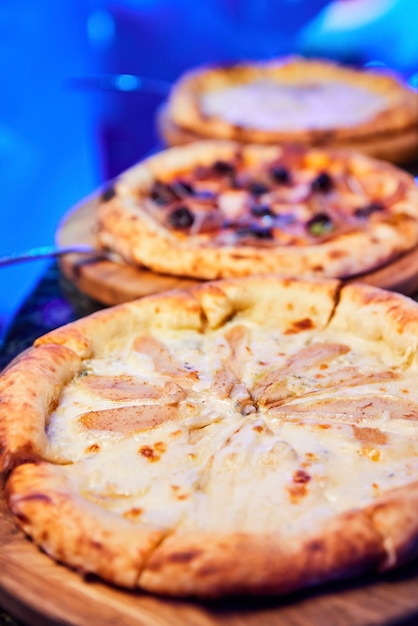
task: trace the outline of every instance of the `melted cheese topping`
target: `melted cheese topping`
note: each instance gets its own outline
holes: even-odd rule
[[[324,129],[336,127],[350,127],[366,122],[385,109],[387,105],[385,98],[364,88],[340,82],[324,82],[289,85],[266,80],[259,80],[207,92],[201,96],[201,107],[204,115],[218,117],[234,125],[268,130],[287,131],[303,129]]]
[[[87,361],[85,373],[68,385],[48,424],[49,457],[68,463],[67,470],[84,498],[137,524],[149,524],[167,529],[268,532],[279,528],[288,533],[301,533],[343,511],[367,505],[384,492],[414,479],[418,470],[418,452],[410,433],[418,429],[418,392],[415,372],[404,369],[403,363],[384,346],[351,336],[343,344],[337,332],[308,330],[293,334],[246,323],[232,323],[209,333],[163,331],[156,338],[138,337],[104,356]]]

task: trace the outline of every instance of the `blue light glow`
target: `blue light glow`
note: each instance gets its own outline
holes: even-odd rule
[[[141,86],[141,82],[142,82],[140,78],[129,74],[119,74],[115,79],[115,85],[117,89],[128,92],[138,90]]]
[[[408,80],[409,83],[413,89],[418,90],[418,72],[416,73],[414,73]]]
[[[369,61],[364,64],[364,67],[386,67],[386,64],[383,62],[379,60],[375,59]]]
[[[115,33],[115,25],[114,20],[110,12],[106,10],[99,9],[92,12],[87,19],[87,29],[88,37],[93,46],[104,46],[108,45],[113,41]]]

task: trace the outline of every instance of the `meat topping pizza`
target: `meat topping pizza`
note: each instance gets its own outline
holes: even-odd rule
[[[140,163],[120,176],[111,192],[104,192],[98,207],[98,237],[101,244],[117,251],[128,260],[159,272],[210,279],[223,277],[272,272],[285,274],[346,277],[362,273],[382,265],[415,246],[418,240],[418,190],[412,177],[394,166],[350,151],[332,151],[285,145],[279,147],[245,146],[227,142],[202,142],[169,150]]]
[[[148,205],[149,212],[165,227],[198,236],[210,233],[211,244],[217,241],[250,243],[254,239],[265,243],[289,245],[304,245],[318,242],[342,232],[364,225],[376,213],[380,213],[380,219],[390,219],[385,205],[397,195],[401,199],[402,191],[400,182],[392,193],[385,195],[385,189],[374,189],[374,195],[378,200],[370,201],[365,189],[353,179],[350,171],[337,172],[334,176],[324,170],[317,172],[307,172],[302,157],[293,171],[282,165],[283,158],[249,169],[245,169],[239,157],[231,161],[216,161],[209,167],[199,166],[167,183],[157,180],[152,186],[150,195],[155,206]]]

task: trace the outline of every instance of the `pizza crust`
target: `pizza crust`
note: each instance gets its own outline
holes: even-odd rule
[[[280,537],[280,533],[259,537],[236,533],[229,536],[204,535],[170,536],[153,552],[139,580],[141,585],[150,591],[175,595],[197,595],[201,597],[218,597],[226,595],[285,594],[301,588],[314,585],[321,580],[341,579],[356,572],[376,571],[384,554],[381,538],[362,512],[347,514],[307,536]],[[245,560],[239,557],[245,553]]]
[[[328,60],[297,57],[290,57],[261,63],[244,62],[226,66],[205,66],[186,72],[174,86],[159,122],[160,132],[169,145],[174,145],[195,139],[210,138],[226,139],[247,143],[272,144],[289,141],[299,142],[306,145],[356,147],[369,155],[401,162],[417,155],[418,149],[417,125],[418,121],[418,95],[393,73],[371,70],[361,70],[341,65]],[[254,81],[270,81],[284,86],[325,85],[341,84],[346,88],[359,88],[384,99],[385,103],[381,110],[357,124],[345,124],[343,119],[340,125],[320,128],[315,128],[306,121],[306,126],[289,130],[271,128],[267,130],[257,127],[257,121],[252,125],[235,125],[220,116],[207,114],[202,108],[203,96],[232,86],[249,84]],[[393,140],[394,150],[392,154],[386,148]]]
[[[418,155],[418,128],[416,124],[402,131],[382,133],[361,138],[332,139],[324,137],[322,141],[314,142],[309,145],[316,145],[320,147],[330,147],[334,148],[356,150],[368,156],[397,164],[407,164],[416,162]],[[192,131],[177,125],[169,117],[166,107],[162,106],[157,113],[156,122],[159,133],[167,146],[179,146],[202,140],[204,137]]]
[[[45,426],[48,415],[59,401],[61,390],[81,368],[81,360],[67,347],[50,344],[44,346],[37,351],[31,350],[27,353],[2,375],[0,384],[1,404],[0,437],[0,466],[3,471],[8,471],[15,465],[42,457],[48,457],[48,441],[45,435]]]
[[[139,573],[150,553],[166,534],[162,529],[133,525],[127,520],[108,514],[102,509],[98,509],[80,495],[78,485],[71,480],[71,472],[66,471],[66,466],[49,465],[45,463],[31,464],[27,463],[18,467],[6,484],[6,497],[21,526],[45,552],[61,563],[70,563],[73,568],[83,575],[93,573],[114,584],[130,588],[136,587]]]
[[[35,348],[52,343],[65,346],[74,352],[81,359],[91,358],[103,352],[104,344],[109,351],[117,344],[121,336],[133,336],[137,332],[146,331],[154,325],[156,315],[162,328],[167,326],[180,330],[200,330],[202,323],[200,306],[186,291],[177,290],[174,296],[163,293],[158,297],[150,297],[126,303],[107,309],[101,310],[77,321],[77,324],[69,324],[52,331],[38,338],[34,343]]]
[[[343,334],[350,332],[379,344],[389,346],[392,354],[403,360],[405,364],[412,364],[416,362],[418,351],[418,336],[416,332],[418,320],[416,303],[409,298],[396,293],[396,298],[392,298],[392,293],[381,289],[366,287],[360,283],[346,284],[341,292],[336,312],[331,321],[329,327]]]
[[[79,487],[65,468],[39,463],[21,465],[13,473],[6,486],[6,497],[21,526],[44,551],[59,562],[68,563],[81,574],[96,574],[106,581],[129,588],[139,587],[150,592],[179,597],[215,598],[234,595],[282,595],[321,583],[389,569],[408,561],[417,551],[418,524],[416,514],[418,503],[418,482],[394,491],[365,510],[348,511],[306,535],[282,536],[280,532],[264,535],[250,535],[246,533],[183,533],[133,524],[127,519],[116,518],[81,497]]]
[[[364,511],[350,511],[325,524],[319,531],[303,536],[281,538],[279,532],[271,536],[256,537],[238,533],[230,536],[184,536],[170,535],[153,551],[139,580],[140,585],[153,592],[175,595],[196,595],[206,597],[217,597],[225,595],[285,594],[301,588],[313,586],[322,580],[338,580],[355,575],[390,569],[410,560],[412,553],[416,554],[418,525],[415,514],[418,503],[418,482],[406,488],[397,490]],[[245,561],[239,557],[245,553]]]
[[[100,201],[97,208],[97,239],[101,246],[115,251],[130,263],[146,267],[156,272],[209,280],[250,275],[272,273],[283,276],[330,278],[347,278],[363,274],[383,266],[414,247],[418,241],[418,190],[411,175],[388,163],[372,159],[354,152],[322,149],[306,149],[301,152],[314,177],[325,169],[341,173],[346,168],[350,175],[359,182],[374,177],[403,189],[401,198],[390,200],[390,218],[373,221],[316,243],[260,245],[260,243],[243,244],[238,240],[231,244],[219,243],[208,236],[173,230],[158,222],[148,208],[149,196],[153,181],[166,181],[179,174],[199,165],[205,166],[216,161],[231,159],[239,153],[249,163],[268,163],[276,158],[291,159],[293,147],[241,146],[233,142],[207,141],[169,149],[149,158],[126,171],[115,182],[115,195],[109,200]],[[358,203],[375,201],[375,197],[365,195]],[[289,211],[295,211],[295,204],[289,204]]]

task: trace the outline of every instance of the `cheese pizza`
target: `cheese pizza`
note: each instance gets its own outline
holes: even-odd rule
[[[113,584],[171,596],[211,598],[241,594],[281,594],[334,580],[391,569],[418,555],[418,465],[417,442],[418,398],[418,305],[407,297],[359,284],[344,285],[336,280],[296,280],[265,276],[203,283],[190,289],[151,296],[102,311],[58,329],[38,339],[34,347],[9,367],[0,378],[0,449],[8,502],[19,526],[50,556],[83,574],[92,573]]]
[[[307,145],[352,147],[372,156],[396,162],[414,161],[418,156],[418,94],[395,72],[378,68],[359,69],[327,60],[292,56],[264,61],[244,61],[228,65],[198,67],[184,73],[174,84],[167,102],[158,117],[159,132],[170,146],[206,138],[228,139],[248,143],[274,144],[291,141]]]
[[[352,277],[379,268],[415,247],[418,241],[418,189],[412,176],[396,166],[352,151],[311,148],[290,144],[275,146],[246,145],[225,141],[206,141],[168,149],[148,158],[121,174],[99,199],[97,210],[97,238],[99,245],[117,252],[128,262],[160,273],[203,279],[213,279],[271,273],[304,277]]]

